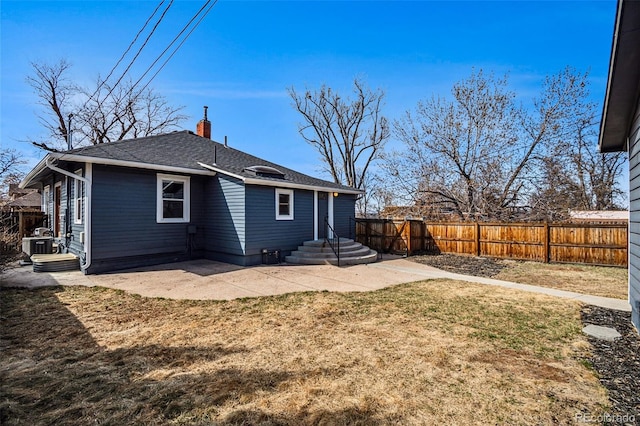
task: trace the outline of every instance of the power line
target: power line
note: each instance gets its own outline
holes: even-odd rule
[[[135,36],[134,38],[125,51],[121,56],[116,63],[112,68],[105,79],[102,80],[94,92],[85,103],[85,107],[99,91],[102,87],[110,78],[128,53],[137,41],[139,37],[145,29],[151,20],[165,1],[166,0],[161,0],[152,13],[147,19],[142,27]]]
[[[145,47],[170,8],[173,4],[173,0],[171,0],[159,18],[132,60],[130,62],[117,81],[113,84],[104,98],[106,100],[114,91],[126,75]],[[143,27],[138,33],[135,38],[127,49],[111,72],[110,75],[135,43],[138,37],[144,30],[159,8],[164,4],[165,0],[161,0],[160,2],[150,17],[148,18]],[[94,93],[84,104],[82,110],[86,107],[96,94],[98,94],[98,98],[96,100],[96,104],[100,106],[99,91],[102,86],[107,83],[108,78],[101,82]],[[90,124],[98,111],[98,107],[91,112],[89,118],[85,121]],[[113,112],[114,108],[109,113]]]
[[[218,0],[214,0],[213,2],[187,34],[179,44],[153,75],[140,91],[140,93],[143,92],[169,61],[173,57],[203,20],[208,14],[213,7],[214,7]],[[177,39],[188,27],[195,19],[207,5],[211,1],[208,0],[193,18],[189,22],[183,29],[156,60],[143,75],[134,85],[132,89],[142,80],[147,73],[164,54]]]
[[[191,26],[197,18],[197,21],[176,47],[153,75],[137,93],[133,98],[135,100],[148,86],[152,81],[166,65],[169,61],[177,52],[212,9],[217,3],[218,0],[207,0],[203,5],[187,23],[181,30],[145,71],[139,79],[132,85],[127,94],[127,95],[131,95],[144,78],[162,58],[169,50]],[[110,115],[115,109],[115,105],[109,113]]]
[[[105,98],[110,96],[126,75],[137,59],[140,55],[161,22],[172,5],[174,0],[171,0],[170,2],[163,12],[147,37],[141,46],[138,50],[136,54],[117,81],[110,89]],[[161,1],[164,2],[164,0]]]
[[[203,5],[187,23],[162,52],[158,56],[142,75],[131,87],[126,94],[127,96],[131,95],[144,78],[162,58],[169,50],[192,25],[194,21],[197,21],[158,69],[140,90],[136,93],[131,102],[135,101],[172,58],[204,19],[219,0],[207,0]],[[172,0],[167,7],[140,49],[138,53],[118,80],[113,86],[105,98],[111,95],[115,89],[124,77],[139,54],[153,33],[173,2]],[[114,112],[117,107],[115,104],[106,115],[107,116]],[[98,110],[96,108],[92,113],[88,121],[92,120]]]

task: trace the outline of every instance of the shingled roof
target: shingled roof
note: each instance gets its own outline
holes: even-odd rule
[[[145,137],[79,148],[59,153],[50,153],[49,156],[60,161],[68,161],[91,162],[97,164],[109,164],[160,170],[169,170],[198,174],[219,173],[237,178],[251,184],[279,185],[287,187],[297,187],[323,189],[340,192],[357,193],[362,192],[353,188],[309,176],[288,168],[265,160],[197,135],[190,131],[180,131],[155,136]],[[257,173],[249,167],[264,166],[276,169],[284,174],[282,178],[266,173]],[[46,159],[40,162],[44,168]],[[37,166],[33,174],[35,178]]]

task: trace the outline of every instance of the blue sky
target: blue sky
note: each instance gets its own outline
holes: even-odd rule
[[[512,88],[525,99],[538,94],[544,77],[571,66],[582,72],[589,71],[593,100],[601,106],[605,92],[616,6],[616,1],[406,1],[218,1],[214,8],[151,85],[173,105],[183,105],[189,118],[182,125],[192,131],[202,115],[202,105],[208,105],[213,139],[221,141],[227,136],[231,146],[305,173],[321,176],[319,156],[297,133],[299,115],[292,107],[286,88],[318,88],[324,83],[342,92],[350,91],[354,77],[361,76],[372,89],[380,88],[386,92],[385,114],[392,120],[431,95],[449,95],[452,84],[480,68],[501,75],[508,72]],[[78,83],[90,86],[98,75],[106,76],[159,1],[1,1],[1,114],[0,147],[17,148],[32,165],[45,154],[22,140],[42,135],[36,115],[42,111],[24,77],[30,73],[30,61],[55,63],[63,57],[73,64],[69,75]],[[130,74],[135,81],[205,1],[176,1]]]

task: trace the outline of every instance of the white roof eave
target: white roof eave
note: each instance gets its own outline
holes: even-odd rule
[[[285,188],[310,190],[324,192],[333,192],[345,194],[361,195],[364,191],[353,189],[347,189],[335,187],[326,187],[318,185],[310,185],[284,181],[276,181],[252,178],[232,173],[215,166],[199,162],[198,164],[203,167],[212,171],[226,175],[242,181],[244,183],[250,185],[254,185],[269,186]]]

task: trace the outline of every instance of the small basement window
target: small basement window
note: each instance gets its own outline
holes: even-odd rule
[[[185,176],[157,174],[157,223],[182,223],[190,221],[190,178]]]
[[[276,220],[294,220],[294,191],[289,189],[285,189],[275,188],[275,195]]]

